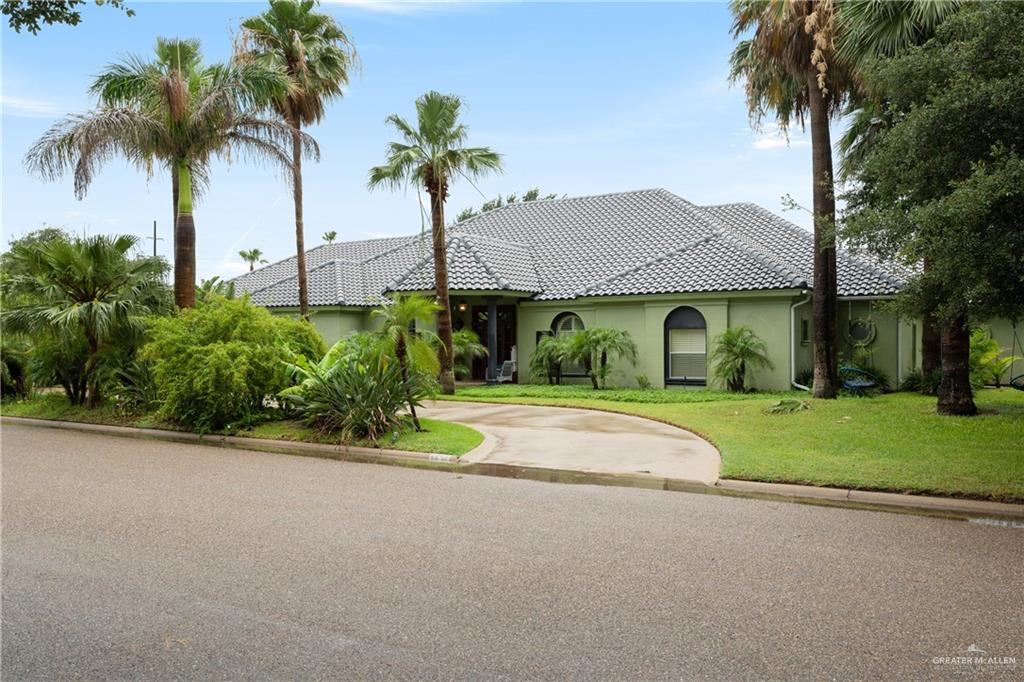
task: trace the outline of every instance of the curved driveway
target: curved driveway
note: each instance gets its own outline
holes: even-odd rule
[[[460,459],[470,462],[486,462],[590,472],[643,474],[714,484],[718,479],[720,460],[718,451],[707,441],[685,430],[639,417],[591,410],[556,407],[446,401],[426,401],[420,415],[471,426],[485,435],[484,443]]]

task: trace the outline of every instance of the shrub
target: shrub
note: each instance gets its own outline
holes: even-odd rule
[[[926,375],[919,369],[914,369],[906,376],[900,385],[899,390],[906,392],[917,392],[927,395],[936,395],[941,381],[941,370],[935,370]]]
[[[977,327],[972,330],[970,338],[970,354],[969,358],[971,383],[974,389],[978,389],[987,384],[994,384],[998,385],[1002,377],[1011,366],[1015,357],[1011,355],[1002,355],[1004,349],[1000,348],[997,341],[993,339],[989,330],[983,327]]]
[[[152,363],[139,359],[133,359],[114,370],[114,398],[119,408],[123,411],[131,413],[141,413],[149,410],[159,399]]]
[[[653,385],[649,378],[644,374],[638,374],[635,378],[639,390],[644,391],[649,391],[654,389]]]
[[[593,389],[603,389],[607,387],[607,380],[612,370],[612,360],[617,358],[626,360],[635,365],[637,360],[638,350],[629,333],[623,330],[595,327],[574,334],[568,341],[568,359],[582,364],[591,381]]]
[[[892,384],[891,377],[887,372],[874,364],[872,348],[865,344],[855,344],[851,349],[848,361],[845,366],[853,368],[869,375],[875,381],[876,386],[870,389],[851,389],[846,392],[854,395],[863,396],[873,393],[890,391]],[[862,375],[847,372],[851,379],[860,379],[867,378]],[[843,368],[840,368],[840,379],[843,379]]]
[[[775,367],[767,355],[766,344],[753,331],[749,326],[729,327],[715,338],[711,359],[714,364],[714,376],[721,380],[731,392],[744,392],[746,388],[746,378],[756,370]]]
[[[308,323],[271,315],[265,308],[252,305],[247,297],[231,300],[214,296],[192,309],[186,309],[169,318],[155,320],[152,327],[152,340],[143,349],[144,358],[152,362],[161,416],[203,432],[250,424],[275,406],[277,394],[292,383],[292,379],[284,363],[297,355],[316,361],[324,341],[317,342],[311,335],[316,333]],[[295,325],[306,325],[309,330],[301,330]]]
[[[300,385],[282,394],[283,399],[290,403],[309,425],[326,434],[339,433],[346,440],[368,439],[375,442],[388,433],[406,428],[409,418],[400,413],[404,405],[418,406],[424,393],[418,374],[413,374],[404,382],[399,364],[385,360],[365,364],[351,357],[344,357],[330,367],[308,363],[292,365],[302,380]]]
[[[547,378],[548,384],[553,385],[560,384],[562,363],[569,358],[569,348],[568,339],[550,335],[542,336],[531,356],[529,364],[530,371],[534,376]]]
[[[468,378],[471,373],[471,364],[473,359],[485,357],[488,353],[487,348],[481,344],[479,336],[470,329],[461,329],[453,333],[454,372],[457,378],[462,379]]]
[[[28,344],[22,340],[6,335],[0,339],[0,397],[4,398],[13,397],[27,397],[31,387],[28,374]]]

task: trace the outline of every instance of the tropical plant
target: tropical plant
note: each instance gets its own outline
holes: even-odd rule
[[[28,368],[29,348],[28,342],[24,339],[11,334],[4,334],[0,339],[0,398],[18,397],[23,398],[29,394],[31,387]]]
[[[900,391],[921,393],[925,395],[936,395],[941,381],[941,370],[937,370],[927,373],[915,368],[905,376],[899,387]]]
[[[485,357],[489,354],[486,346],[480,343],[480,337],[470,329],[461,329],[453,333],[453,345],[455,362],[453,367],[456,378],[464,379],[471,375],[471,363],[473,359]]]
[[[211,278],[202,280],[200,285],[196,290],[196,301],[201,302],[208,301],[211,297],[216,296],[228,299],[235,299],[235,285],[233,281],[221,281],[218,275]]]
[[[548,200],[556,198],[557,194],[551,193],[541,196],[539,188],[534,188],[524,192],[521,197],[514,193],[504,196],[500,194],[493,199],[484,202],[479,209],[472,207],[467,207],[461,210],[457,215],[454,222],[460,223],[485,212],[520,202],[528,202],[535,201],[539,199]]]
[[[415,331],[417,323],[428,323],[436,316],[438,304],[424,296],[414,295],[396,296],[388,303],[372,312],[372,316],[381,322],[380,332],[385,344],[386,354],[396,359],[403,384],[409,387],[408,403],[414,426],[417,431],[421,430],[415,407],[413,389],[416,375],[435,376],[440,369],[433,342],[434,334],[426,330]]]
[[[123,411],[131,413],[141,413],[147,411],[157,403],[159,397],[152,363],[136,358],[114,369],[115,391],[115,399],[118,405]]]
[[[142,358],[152,363],[160,405],[159,415],[202,432],[247,425],[264,416],[275,407],[273,399],[293,381],[284,364],[300,354],[314,362],[319,360],[324,342],[309,342],[309,334],[316,334],[311,325],[287,318],[274,316],[265,308],[253,305],[247,297],[230,300],[214,296],[191,309],[183,309],[171,317],[153,321],[150,341],[142,350]]]
[[[285,73],[252,63],[204,66],[197,40],[157,39],[153,62],[132,55],[109,67],[96,78],[91,91],[99,98],[100,107],[84,114],[68,116],[51,127],[32,147],[24,159],[29,170],[51,180],[72,171],[76,195],[81,199],[99,168],[113,158],[123,158],[149,173],[155,164],[166,168],[171,173],[174,216],[174,300],[179,307],[192,307],[195,302],[195,225],[192,200],[207,181],[212,157],[231,159],[236,153],[255,160],[275,162],[290,170],[293,161],[283,145],[292,143],[294,132],[287,124],[261,117],[253,113],[273,99],[290,92],[294,86]],[[313,138],[302,136],[305,151],[316,156],[319,152]]]
[[[591,381],[594,389],[605,389],[612,370],[612,360],[616,358],[626,360],[635,366],[638,356],[637,347],[628,331],[609,328],[592,327],[572,335],[567,342],[569,360],[582,364]]]
[[[2,0],[2,15],[7,16],[10,28],[19,33],[23,27],[35,36],[43,25],[61,24],[75,26],[79,24],[82,18],[80,8],[87,0]],[[135,11],[124,6],[124,0],[93,0],[97,6],[106,5],[123,11],[126,16],[131,17],[135,15]]]
[[[308,317],[308,274],[306,268],[304,240],[302,158],[304,144],[301,135],[301,128],[319,122],[325,114],[325,106],[330,100],[341,97],[349,80],[350,72],[356,65],[356,54],[352,43],[342,27],[328,14],[315,11],[315,0],[270,0],[268,9],[261,14],[243,21],[239,54],[245,60],[266,65],[286,73],[293,86],[286,91],[279,91],[272,100],[273,108],[292,130],[292,147],[291,172],[294,206],[300,315]]]
[[[1003,376],[1009,370],[1016,358],[1012,355],[1003,355],[1005,349],[1001,348],[987,328],[979,326],[972,330],[970,338],[970,375],[972,387],[977,390],[989,384],[999,385]]]
[[[568,360],[570,355],[569,342],[569,337],[559,337],[555,335],[545,335],[539,341],[534,352],[531,356],[529,366],[532,374],[538,377],[545,376],[549,385],[559,385],[561,381],[561,372],[562,364]]]
[[[638,389],[642,391],[649,391],[654,389],[653,384],[646,374],[639,374],[634,377],[637,383]]]
[[[100,236],[67,240],[59,238],[18,248],[10,253],[19,271],[10,281],[10,289],[18,298],[18,303],[2,312],[6,333],[21,333],[37,339],[55,335],[55,346],[66,349],[76,345],[76,339],[84,340],[86,349],[81,378],[86,388],[86,396],[76,391],[68,394],[74,400],[84,400],[91,408],[100,404],[101,398],[98,368],[102,352],[113,346],[133,346],[139,343],[145,330],[144,317],[161,311],[165,300],[157,290],[164,286],[162,280],[167,268],[163,261],[155,258],[134,258],[131,253],[138,240],[130,235],[112,237]]]
[[[417,125],[413,126],[398,115],[391,115],[385,120],[401,134],[403,142],[389,142],[386,164],[371,169],[368,184],[371,189],[383,186],[395,188],[411,185],[425,189],[429,196],[430,202],[435,288],[439,307],[436,326],[441,345],[439,352],[441,389],[444,394],[455,394],[453,363],[454,357],[452,319],[449,297],[444,214],[444,206],[451,183],[460,176],[470,179],[501,169],[501,157],[490,148],[465,146],[469,129],[459,121],[464,102],[457,96],[431,91],[416,100]]]
[[[337,238],[337,231],[326,231],[322,236],[323,240],[328,244],[332,244]]]
[[[245,261],[249,263],[250,272],[254,271],[256,263],[265,264],[270,262],[263,258],[263,254],[261,250],[256,248],[249,250],[243,250],[239,252],[239,256]]]
[[[746,381],[753,372],[759,369],[773,369],[774,366],[769,357],[767,347],[763,340],[759,338],[748,325],[729,327],[715,338],[711,359],[714,366],[713,375],[723,381],[730,392],[744,392],[746,388]]]
[[[769,415],[790,414],[798,412],[810,410],[812,405],[809,401],[796,399],[781,399],[764,408],[764,413]]]
[[[814,234],[813,299],[814,357],[815,377],[812,390],[816,398],[835,398],[838,388],[838,313],[835,238],[835,204],[830,121],[841,109],[852,86],[851,75],[834,53],[835,25],[835,3],[829,0],[732,0],[733,36],[739,38],[753,32],[750,38],[740,40],[731,56],[731,78],[745,81],[748,107],[755,126],[768,116],[773,116],[784,132],[794,123],[809,123],[811,137]]]
[[[296,410],[308,424],[326,434],[338,432],[346,440],[368,439],[375,442],[389,433],[395,433],[405,428],[405,417],[400,413],[404,406],[414,407],[418,405],[425,393],[418,374],[411,374],[408,379],[403,379],[403,370],[397,363],[387,362],[385,358],[365,364],[349,356],[343,356],[331,366],[309,364],[293,365],[292,369],[301,382],[298,388],[282,394],[282,398]]]

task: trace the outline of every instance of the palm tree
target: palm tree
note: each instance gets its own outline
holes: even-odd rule
[[[269,9],[261,14],[243,21],[241,52],[247,59],[282,69],[292,81],[294,87],[274,98],[273,105],[278,114],[292,129],[292,166],[300,314],[304,318],[308,317],[308,288],[304,242],[302,175],[301,165],[303,144],[300,134],[302,126],[319,122],[324,116],[326,103],[342,95],[349,78],[349,71],[356,66],[356,54],[352,43],[343,29],[330,15],[314,11],[315,0],[270,0]]]
[[[627,331],[609,328],[591,328],[573,335],[569,341],[569,351],[570,359],[581,363],[590,377],[594,389],[602,389],[606,387],[607,379],[611,372],[610,358],[617,357],[627,360],[635,365],[638,357],[638,348]]]
[[[532,373],[536,376],[546,376],[549,385],[560,385],[562,363],[570,359],[571,355],[570,342],[571,337],[559,337],[555,335],[545,335],[538,343],[534,352],[531,356],[529,365]]]
[[[263,254],[261,250],[255,248],[250,250],[243,250],[239,252],[239,256],[245,261],[249,263],[250,268],[250,272],[254,271],[254,266],[256,263],[265,264],[269,262],[265,259],[263,259]]]
[[[459,175],[470,179],[491,171],[501,171],[501,156],[488,147],[465,147],[469,129],[458,121],[464,102],[457,96],[430,91],[416,100],[417,122],[416,128],[397,115],[391,115],[386,119],[401,135],[404,141],[389,143],[386,164],[371,168],[368,185],[371,190],[381,186],[398,188],[410,185],[425,188],[430,198],[435,287],[439,309],[437,313],[437,332],[442,344],[440,355],[442,393],[454,394],[452,322],[448,286],[444,209],[450,185]]]
[[[395,296],[390,303],[373,311],[372,316],[381,321],[380,333],[387,345],[386,351],[393,355],[400,367],[402,379],[405,386],[407,401],[416,431],[421,430],[411,390],[410,371],[417,371],[434,376],[439,368],[437,356],[430,341],[433,334],[424,330],[415,331],[416,323],[428,323],[434,318],[439,306],[434,301],[419,295]]]
[[[337,237],[337,232],[332,230],[325,232],[322,236],[323,240],[329,244],[333,244]]]
[[[194,179],[201,185],[206,182],[211,157],[218,156],[230,159],[233,151],[259,161],[272,161],[291,169],[292,160],[282,147],[294,138],[289,126],[251,113],[294,87],[285,73],[256,64],[203,65],[198,41],[158,38],[155,61],[147,62],[134,55],[108,67],[95,81],[91,91],[99,97],[100,107],[85,114],[69,116],[51,127],[26,155],[26,166],[48,180],[73,172],[77,196],[82,197],[98,168],[114,158],[123,158],[148,172],[156,163],[171,171],[175,214],[175,301],[179,307],[193,307],[195,300],[195,226],[192,210]],[[308,153],[319,155],[315,142],[307,136],[302,139]]]
[[[470,329],[461,329],[453,333],[453,347],[455,362],[453,370],[458,379],[464,378],[469,375],[471,371],[470,364],[473,359],[487,356],[488,352],[487,348],[481,344],[479,336]]]
[[[752,37],[739,41],[731,57],[731,79],[745,81],[748,107],[756,125],[772,114],[782,129],[787,130],[792,123],[809,123],[811,135],[814,230],[813,316],[814,330],[814,396],[821,398],[835,398],[838,390],[838,314],[835,239],[835,203],[830,120],[841,108],[851,88],[848,71],[834,58],[834,2],[830,0],[732,0],[733,36],[738,38],[753,30]]]
[[[86,401],[89,407],[97,407],[101,401],[98,367],[101,352],[111,343],[127,336],[139,337],[144,329],[144,317],[159,311],[160,296],[154,294],[166,270],[165,262],[156,258],[132,258],[130,252],[137,244],[137,237],[126,235],[112,237],[99,236],[69,240],[60,238],[18,249],[11,254],[21,270],[10,281],[11,290],[20,295],[19,303],[2,313],[6,332],[43,336],[53,333],[84,337],[87,350],[83,374],[88,396]]]
[[[747,374],[756,369],[775,368],[767,354],[767,347],[763,340],[758,337],[749,326],[729,327],[716,337],[711,358],[715,365],[714,372],[715,376],[726,383],[728,390],[734,392],[744,392]]]

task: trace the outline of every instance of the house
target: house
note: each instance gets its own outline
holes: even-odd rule
[[[528,376],[525,367],[539,339],[548,334],[566,335],[594,326],[628,329],[640,351],[636,367],[618,363],[616,385],[635,385],[637,375],[644,375],[656,386],[704,386],[709,382],[708,357],[714,338],[729,326],[748,325],[766,342],[775,369],[758,372],[752,382],[761,390],[786,390],[812,367],[810,290],[812,285],[813,241],[809,232],[752,203],[697,206],[663,189],[516,203],[481,214],[447,229],[451,305],[455,328],[473,328],[486,343],[496,364],[518,359],[520,382],[544,380]],[[389,293],[432,293],[434,281],[430,234],[323,245],[307,252],[312,320],[330,344],[351,332],[373,328],[370,311]],[[898,319],[878,305],[897,294],[909,271],[866,255],[839,251],[837,263],[841,340],[846,355],[855,343],[868,347],[876,365],[897,381],[919,363],[920,326],[916,320]],[[250,293],[254,302],[279,313],[296,314],[298,302],[295,257],[237,277],[236,290]],[[484,379],[488,370],[483,360],[473,366],[473,378]],[[996,335],[1010,338],[1008,322]],[[579,368],[565,368],[581,380]]]

